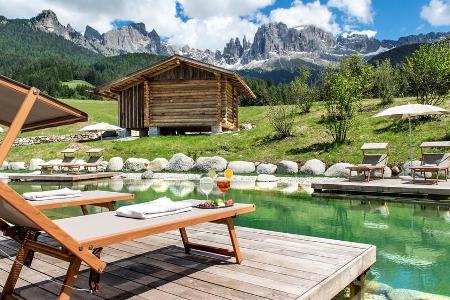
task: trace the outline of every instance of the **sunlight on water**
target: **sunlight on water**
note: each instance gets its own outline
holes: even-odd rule
[[[418,204],[395,203],[360,199],[324,199],[310,196],[311,190],[307,187],[303,188],[297,184],[279,185],[272,183],[256,183],[252,180],[232,183],[232,188],[226,196],[240,202],[256,204],[256,212],[239,217],[236,221],[237,225],[263,229],[373,244],[377,246],[377,262],[370,271],[369,278],[396,288],[403,288],[443,295],[450,295],[450,217],[448,205],[440,206],[430,205],[423,208]],[[144,202],[163,196],[167,196],[175,200],[192,198],[205,199],[198,188],[196,182],[186,181],[138,180],[114,180],[97,183],[76,185],[71,188],[85,190],[93,190],[97,189],[135,193],[137,202]],[[48,190],[62,187],[49,184],[44,185],[18,184],[13,183],[12,187],[19,192]],[[49,217],[58,218],[81,215],[80,208],[74,207],[47,211]],[[210,195],[210,199],[222,196],[215,188]],[[101,212],[102,208],[90,208],[92,212]],[[125,202],[120,205],[126,205],[132,202]]]

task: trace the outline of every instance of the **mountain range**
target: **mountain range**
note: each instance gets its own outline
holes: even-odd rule
[[[450,36],[450,32],[413,35],[402,37],[397,40],[381,40],[361,34],[341,35],[336,37],[331,33],[314,26],[303,26],[289,29],[285,23],[268,23],[259,27],[253,39],[248,39],[244,36],[241,43],[240,37],[232,38],[224,46],[223,51],[199,50],[187,46],[180,47],[163,42],[161,38],[155,30],[147,31],[145,24],[141,23],[135,23],[100,34],[97,30],[87,25],[83,34],[76,31],[69,25],[62,25],[53,11],[46,10],[30,20],[30,24],[33,28],[60,36],[84,48],[105,56],[112,56],[129,53],[147,53],[165,56],[173,54],[178,54],[213,64],[233,69],[251,69],[259,67],[270,66],[271,62],[283,58],[295,58],[311,64],[322,66],[332,62],[337,62],[345,56],[354,53],[358,53],[368,58],[395,48],[407,45],[435,42]],[[4,23],[8,21],[4,18]]]

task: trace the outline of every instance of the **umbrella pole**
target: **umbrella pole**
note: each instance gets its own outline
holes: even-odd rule
[[[412,165],[412,152],[411,154],[412,146],[412,133],[411,122],[411,118],[409,114],[408,116],[409,132],[409,148],[408,153],[410,164],[410,168]]]

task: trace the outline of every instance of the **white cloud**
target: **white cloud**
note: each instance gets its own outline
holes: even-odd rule
[[[314,25],[322,29],[336,34],[340,32],[340,27],[335,21],[334,15],[328,7],[322,4],[317,0],[306,4],[299,0],[295,0],[290,8],[280,8],[272,10],[269,16],[269,20],[277,22],[283,22],[289,27],[295,27],[305,25]]]
[[[432,25],[437,26],[443,26],[450,25],[450,1],[442,0],[431,0],[428,5],[423,6],[420,14],[421,18],[427,21]]]
[[[249,16],[255,14],[258,10],[274,3],[276,0],[230,0],[226,1],[222,0],[177,0],[183,6],[185,15],[191,18],[204,19],[211,17],[236,16],[234,17],[243,16]]]
[[[354,30],[349,32],[345,32],[341,35],[345,38],[354,35],[365,35],[370,38],[375,37],[375,36],[377,33],[377,31],[371,30]]]
[[[371,4],[372,0],[328,0],[327,6],[334,7],[345,12],[348,16],[352,17],[361,22],[366,23],[373,23],[373,13]]]

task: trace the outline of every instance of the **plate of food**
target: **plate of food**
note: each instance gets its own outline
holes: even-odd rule
[[[234,201],[231,199],[225,201],[221,199],[215,199],[213,200],[205,201],[205,202],[197,204],[195,207],[202,209],[216,209],[230,207],[234,205]]]

